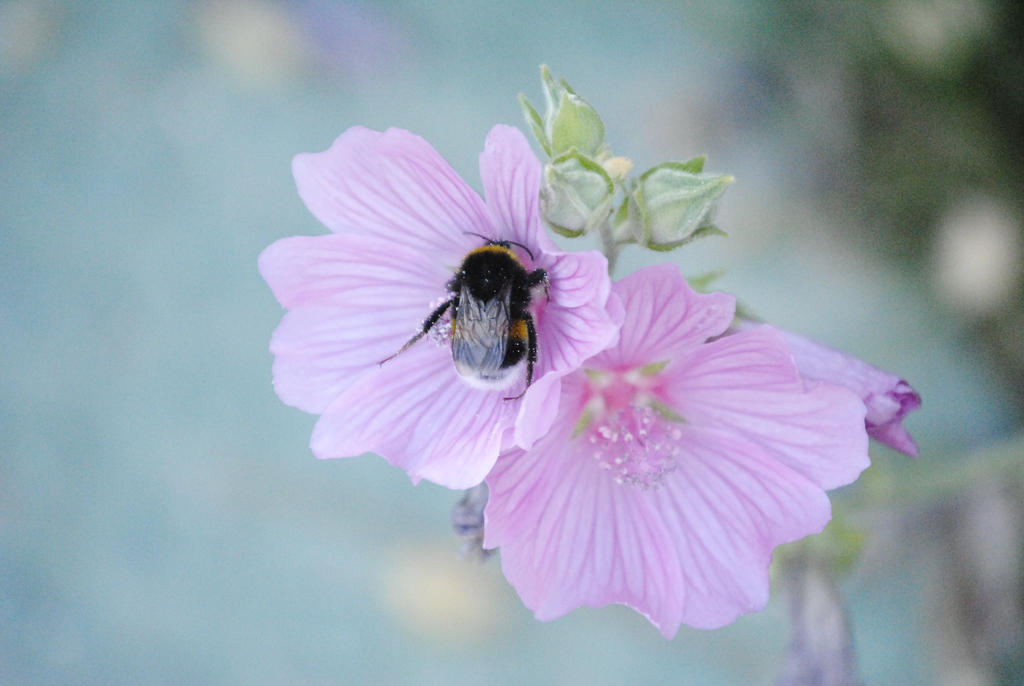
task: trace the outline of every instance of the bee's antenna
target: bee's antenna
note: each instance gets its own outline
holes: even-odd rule
[[[464,231],[462,235],[470,235],[478,237],[486,241],[490,244],[498,244],[505,243],[521,247],[530,256],[531,260],[535,260],[535,256],[529,248],[523,244],[516,241],[504,240],[495,240],[475,232]]]
[[[483,235],[475,232],[463,231],[463,235],[469,235],[478,237],[489,243],[493,242],[493,239]]]
[[[529,254],[531,260],[536,260],[531,250],[526,246],[521,243],[514,241],[504,241],[516,246],[520,247]]]

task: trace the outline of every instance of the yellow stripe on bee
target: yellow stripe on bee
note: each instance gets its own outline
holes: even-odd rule
[[[498,245],[485,245],[472,250],[467,255],[467,257],[476,253],[493,252],[507,255],[520,264],[519,258],[511,248]]]
[[[528,331],[526,321],[521,319],[510,321],[509,338],[520,340],[526,340],[528,336]]]

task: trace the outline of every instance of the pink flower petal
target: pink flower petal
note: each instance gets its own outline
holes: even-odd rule
[[[547,433],[558,412],[561,392],[561,381],[559,376],[550,374],[533,383],[524,396],[516,422],[514,434],[514,445],[527,449]]]
[[[545,347],[544,356],[538,360],[538,377],[551,372],[562,375],[576,369],[582,361],[606,348],[618,335],[620,323],[612,318],[607,305],[611,288],[607,273],[607,260],[595,251],[559,253],[547,263],[550,283],[549,293],[550,301],[545,303],[543,294],[536,297],[541,304],[537,323],[538,339]]]
[[[530,246],[536,256],[537,248],[549,252],[558,251],[556,246],[541,225],[538,206],[541,175],[541,164],[521,132],[513,127],[499,125],[492,128],[486,139],[484,150],[480,156],[480,172],[484,187],[487,205],[495,215],[497,227],[496,238],[518,242]]]
[[[830,504],[823,490],[794,470],[777,461],[758,444],[727,431],[687,425],[681,443],[689,455],[678,460],[679,468],[667,477],[662,488],[655,492],[658,512],[671,535],[686,582],[682,613],[678,618],[665,613],[659,625],[666,637],[673,635],[680,621],[698,628],[716,628],[732,622],[739,614],[763,609],[768,597],[770,556],[774,547],[821,531],[831,518]],[[645,610],[655,617],[657,608]]]
[[[316,425],[311,442],[312,451],[320,458],[342,458],[373,452],[407,471],[414,482],[423,478],[453,489],[469,488],[481,482],[496,460],[504,431],[512,425],[520,401],[505,400],[506,392],[480,390],[466,386],[453,371],[450,349],[422,341],[404,353],[361,377],[331,403]]]
[[[698,294],[689,287],[674,264],[662,264],[645,268],[615,283],[615,291],[622,299],[626,314],[622,326],[619,344],[598,356],[591,365],[596,368],[618,369],[669,360],[681,347],[699,345],[709,338],[723,333],[732,322],[735,304],[732,296],[722,293]]]
[[[804,475],[823,488],[830,489],[852,482],[869,464],[866,435],[863,429],[864,407],[855,394],[841,387],[822,384],[803,392],[803,384],[790,357],[784,336],[771,327],[761,327],[713,341],[673,361],[663,372],[665,398],[669,405],[691,423],[722,428],[762,445],[776,459]]]
[[[449,277],[441,265],[429,263],[418,252],[371,237],[328,235],[312,237],[293,237],[277,241],[260,255],[260,271],[283,306],[294,308],[285,316],[272,337],[275,389],[284,402],[309,412],[319,413],[360,375],[376,366],[379,361],[394,353],[414,334],[438,297],[444,295],[444,284]]]
[[[370,309],[381,309],[381,305],[425,308],[431,301],[444,294],[445,285],[452,275],[440,261],[427,258],[423,253],[376,237],[332,234],[317,236],[296,236],[278,240],[262,252],[259,258],[259,270],[283,307],[294,308],[309,304],[345,303]],[[430,312],[424,311],[420,319]]]
[[[473,232],[488,236],[495,234],[493,222],[482,200],[425,140],[407,131],[393,128],[382,133],[354,126],[341,135],[326,152],[297,155],[293,161],[293,172],[300,195],[311,213],[335,233],[367,234],[445,258],[454,267],[479,240],[462,232]]]
[[[768,566],[773,546],[820,530],[829,519],[829,504],[823,492],[803,477],[768,457],[754,443],[713,430],[686,427],[686,454],[659,487],[648,490],[617,484],[611,473],[601,470],[581,438],[571,439],[573,413],[579,409],[579,385],[574,374],[562,399],[565,409],[552,431],[529,451],[515,450],[501,456],[487,479],[491,496],[486,509],[485,548],[501,547],[503,572],[540,620],[554,619],[580,606],[598,607],[611,603],[623,603],[645,614],[668,638],[675,634],[681,622],[707,628],[725,625],[741,613],[762,608],[768,595]]]
[[[274,388],[283,402],[308,412],[320,413],[343,391],[363,374],[376,368],[378,362],[396,352],[414,332],[412,310],[399,310],[379,312],[342,306],[307,306],[286,314],[272,336],[270,349],[275,357],[273,368]]]

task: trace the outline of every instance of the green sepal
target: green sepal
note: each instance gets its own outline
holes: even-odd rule
[[[534,107],[530,104],[525,95],[519,94],[519,100],[524,118],[535,138],[547,155],[551,157],[551,146],[545,133],[543,121]]]
[[[690,243],[697,239],[712,236],[728,237],[728,234],[715,226],[711,225],[706,225],[699,228],[685,238],[674,243],[662,244],[656,244],[650,243],[645,246],[652,250],[660,252],[666,252],[671,251]]]
[[[560,92],[564,87],[560,88],[555,82],[547,65],[541,65],[540,70],[541,70],[542,86],[545,98],[546,106],[546,115],[549,115],[553,110],[560,97]]]
[[[679,169],[696,174],[703,172],[704,165],[706,161],[706,155],[700,155],[682,163],[673,163],[679,165]]]
[[[616,245],[620,246],[639,242],[642,238],[642,228],[634,217],[635,213],[630,214],[630,200],[627,196],[614,213],[611,219],[611,235]]]

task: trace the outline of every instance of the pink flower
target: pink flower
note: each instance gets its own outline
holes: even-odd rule
[[[812,382],[821,381],[849,388],[863,399],[867,411],[865,421],[869,436],[894,449],[915,458],[918,453],[916,444],[901,422],[907,414],[921,406],[921,397],[907,381],[873,366],[859,359],[789,332],[785,332],[787,342],[801,375]]]
[[[325,153],[297,155],[292,166],[299,192],[308,208],[333,234],[285,238],[268,247],[259,258],[260,271],[287,312],[272,338],[275,389],[284,402],[319,415],[310,446],[319,458],[347,457],[373,451],[406,470],[415,481],[422,477],[452,488],[465,488],[481,482],[504,445],[512,445],[511,428],[527,436],[548,420],[524,410],[524,399],[543,407],[545,399],[532,397],[552,390],[547,380],[572,371],[584,359],[605,348],[619,330],[606,308],[610,290],[605,258],[597,252],[561,253],[542,229],[537,207],[541,168],[521,133],[511,127],[497,126],[489,134],[480,161],[486,204],[423,139],[403,130],[348,129]],[[535,257],[515,248],[526,269],[543,268],[549,277],[548,297],[533,298],[538,348],[535,382],[522,400],[506,400],[509,390],[480,390],[465,383],[454,368],[450,345],[424,338],[384,365],[378,363],[399,350],[436,306],[447,298],[446,285],[468,252],[485,244],[482,237],[521,242]]]
[[[485,548],[500,547],[504,573],[539,620],[555,619],[577,607],[621,603],[640,611],[669,638],[683,622],[698,628],[716,628],[766,604],[769,586],[768,567],[774,546],[820,531],[831,517],[826,490],[852,482],[869,463],[862,402],[847,389],[826,384],[805,387],[781,332],[767,326],[721,338],[734,317],[734,298],[722,293],[696,294],[671,264],[643,269],[612,286],[620,297],[626,313],[618,343],[584,362],[581,369],[551,384],[562,387],[552,428],[528,450],[517,448],[502,453],[487,480],[491,495],[485,513]]]

